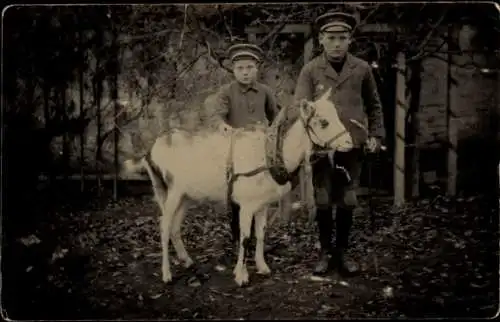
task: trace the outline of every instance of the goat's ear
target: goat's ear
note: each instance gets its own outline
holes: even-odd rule
[[[313,103],[310,102],[305,99],[301,99],[303,100],[300,100],[299,105],[301,115],[303,118],[307,118],[313,113],[314,107]]]
[[[327,100],[329,99],[332,92],[332,88],[331,87],[321,96],[320,100]]]

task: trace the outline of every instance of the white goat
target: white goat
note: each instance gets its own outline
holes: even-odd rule
[[[180,260],[188,267],[192,265],[193,261],[186,251],[181,235],[181,227],[185,214],[185,198],[226,202],[230,198],[240,205],[240,238],[238,259],[233,271],[236,283],[240,286],[249,282],[245,256],[253,217],[255,217],[255,233],[256,239],[255,262],[259,274],[270,274],[270,270],[264,258],[264,237],[266,222],[266,209],[269,204],[278,200],[291,189],[291,183],[278,183],[274,174],[270,170],[272,166],[266,151],[266,142],[270,134],[265,129],[247,130],[231,130],[227,133],[209,132],[194,135],[182,130],[176,130],[157,138],[149,153],[140,160],[126,160],[124,166],[128,172],[136,172],[146,168],[152,183],[157,202],[161,210],[162,271],[163,281],[169,283],[172,279],[168,250],[170,238]],[[299,105],[300,114],[288,128],[282,131],[281,144],[276,145],[282,148],[282,168],[289,173],[293,172],[309,154],[314,143],[327,149],[347,151],[353,148],[353,142],[351,136],[342,122],[332,101],[328,99],[331,94],[331,88],[318,100],[313,102],[302,100]],[[232,174],[229,179],[228,172]]]

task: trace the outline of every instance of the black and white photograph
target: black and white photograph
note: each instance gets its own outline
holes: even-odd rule
[[[16,4],[2,8],[1,265],[1,316],[7,320],[135,320],[418,319],[497,318],[499,310],[500,90],[500,5],[493,2],[261,2],[247,3],[134,3]]]

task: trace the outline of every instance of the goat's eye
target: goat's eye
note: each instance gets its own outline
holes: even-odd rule
[[[319,123],[320,123],[320,127],[323,129],[325,129],[329,124],[329,122],[327,120],[323,119],[321,119]]]

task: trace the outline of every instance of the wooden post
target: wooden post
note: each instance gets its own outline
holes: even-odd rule
[[[405,124],[407,109],[407,104],[405,96],[406,88],[405,78],[406,68],[406,62],[405,55],[402,51],[397,54],[397,66],[396,89],[396,100],[395,123],[395,141],[394,164],[393,172],[394,170],[394,206],[401,206],[405,201]]]
[[[447,98],[446,102],[447,126],[448,148],[447,159],[447,173],[448,177],[447,184],[447,195],[453,197],[456,195],[457,171],[457,155],[458,131],[455,114],[453,111],[453,107],[455,106],[454,99],[457,95],[456,90],[456,85],[453,84],[452,79],[452,53],[448,52],[447,59]],[[450,38],[452,26],[449,26],[448,31],[448,38]]]
[[[84,83],[84,71],[83,67],[79,67],[79,93],[79,115],[82,126],[81,132],[79,133],[80,139],[80,174],[81,178],[80,187],[82,193],[85,189],[84,166],[84,161],[85,155],[84,157],[85,141],[85,127],[83,127],[84,121],[84,92],[85,88]],[[80,40],[82,44],[83,42],[82,37],[83,33],[80,29]],[[83,47],[81,44],[80,50],[82,54],[83,59]]]
[[[101,111],[102,103],[102,97],[103,81],[101,77],[95,77],[97,83],[95,84],[96,90],[96,110],[97,108],[96,117],[96,124],[97,128],[96,141],[96,150],[97,148],[95,159],[95,170],[97,173],[96,181],[97,185],[97,191],[99,198],[101,195],[101,179],[102,175],[101,173],[102,153],[101,149],[102,123]],[[96,73],[103,73],[100,69],[99,60],[96,68]]]
[[[420,109],[421,85],[422,81],[421,77],[422,67],[422,60],[414,61],[412,65],[407,67],[411,69],[411,75],[408,84],[410,88],[410,94],[408,100],[408,114],[411,110],[411,126],[408,130],[411,140],[407,140],[413,145],[411,156],[411,198],[418,198],[420,194],[420,134],[419,113]]]
[[[314,219],[313,217],[315,213],[315,202],[313,192],[312,175],[311,166],[303,166],[300,173],[301,175],[300,179],[301,191],[301,202],[305,201],[306,212],[310,221]],[[312,58],[314,46],[314,39],[310,37],[310,32],[305,34],[306,41],[304,45],[304,51],[303,55],[304,61],[304,65],[308,63]],[[306,159],[306,163],[310,162]]]
[[[418,134],[417,135],[414,141],[414,145],[412,161],[412,185],[411,194],[412,198],[418,198],[420,195],[420,160],[419,162],[420,154],[420,140]]]

